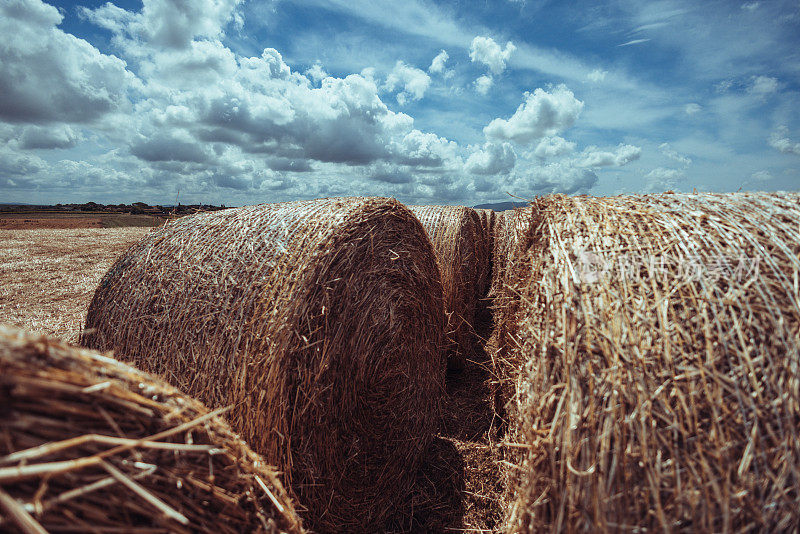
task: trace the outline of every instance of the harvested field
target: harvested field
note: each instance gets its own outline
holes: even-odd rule
[[[90,307],[83,342],[98,349],[114,349],[117,355],[161,376],[214,407],[234,405],[227,418],[251,445],[284,472],[288,486],[304,509],[309,527],[318,531],[376,531],[385,523],[411,514],[409,498],[417,466],[436,429],[438,407],[443,393],[445,360],[441,351],[445,322],[442,290],[433,249],[421,225],[407,209],[394,200],[349,198],[255,206],[184,217],[151,234],[122,257],[103,278]]]
[[[796,531],[800,526],[800,333],[800,207],[798,194],[661,195],[602,198],[551,196],[533,202],[531,227],[524,245],[512,263],[508,292],[521,304],[503,309],[510,347],[505,372],[514,393],[508,404],[510,425],[506,438],[507,458],[518,466],[508,471],[516,482],[507,498],[507,530],[512,532],[645,531]]]
[[[161,381],[93,351],[80,349],[0,324],[0,458],[0,531],[42,532],[46,531],[234,533],[245,532],[302,532],[301,524],[275,470],[249,449],[218,415]]]
[[[0,213],[0,230],[64,229],[93,228],[153,227],[161,226],[165,219],[148,215],[92,213],[77,213],[73,214],[61,212],[33,212],[29,213]]]
[[[467,359],[476,359],[475,348],[478,344],[474,328],[479,301],[484,298],[488,289],[491,271],[489,240],[479,217],[475,210],[461,206],[409,206],[410,210],[417,216],[425,229],[435,249],[444,289],[446,312],[448,316],[448,368],[452,370],[463,369]]]
[[[57,337],[70,342],[76,342],[84,322],[89,303],[101,278],[122,252],[148,232],[149,228],[119,228],[115,229],[76,229],[0,230],[0,320],[30,330]]]

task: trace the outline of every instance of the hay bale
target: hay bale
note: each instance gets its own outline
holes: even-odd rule
[[[502,288],[507,279],[506,272],[510,262],[519,254],[519,249],[528,246],[524,239],[530,227],[530,208],[518,208],[497,213],[494,225],[492,257],[493,261],[493,268],[489,295],[493,298],[497,298],[503,294]]]
[[[510,458],[519,463],[516,485],[509,496],[507,530],[514,532],[553,531],[797,531],[800,526],[800,295],[797,288],[800,269],[800,194],[663,195],[602,198],[551,196],[534,201],[529,250],[517,257],[512,290],[520,294],[520,313],[505,318],[517,335],[509,352],[517,361],[516,393],[510,404],[512,427],[506,439]]]
[[[478,215],[473,209],[461,206],[409,206],[410,210],[417,216],[428,234],[435,249],[444,290],[445,308],[448,318],[448,368],[454,370],[463,369],[466,360],[474,358],[477,339],[474,327],[478,301],[485,296],[488,288],[490,271],[488,240]]]
[[[42,526],[49,531],[122,531],[236,533],[241,532],[302,532],[300,522],[275,472],[238,437],[218,415],[159,380],[105,356],[0,324],[0,521],[0,531],[42,532]]]
[[[431,245],[418,221],[404,206],[390,199],[347,198],[253,206],[183,217],[148,235],[113,266],[99,286],[89,310],[83,342],[95,348],[112,349],[214,407],[234,405],[227,418],[255,450],[285,473],[285,483],[305,509],[308,527],[320,531],[375,531],[389,515],[403,512],[421,452],[432,437],[444,376],[444,357],[440,351],[444,327],[442,289]]]

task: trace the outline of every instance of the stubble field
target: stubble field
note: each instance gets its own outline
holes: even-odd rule
[[[55,336],[69,342],[76,343],[89,304],[95,289],[104,274],[120,254],[151,229],[135,227],[113,228],[91,228],[66,228],[0,229],[0,321],[34,331]]]

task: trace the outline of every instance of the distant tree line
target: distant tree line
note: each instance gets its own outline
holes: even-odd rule
[[[0,212],[23,212],[38,211],[102,213],[122,213],[142,215],[163,216],[185,215],[201,211],[213,211],[225,209],[225,205],[218,206],[202,204],[167,206],[156,205],[152,206],[142,202],[137,202],[130,204],[110,204],[106,205],[93,202],[78,204],[33,205],[14,205],[10,204],[0,205]]]

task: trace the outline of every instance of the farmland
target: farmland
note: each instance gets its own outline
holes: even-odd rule
[[[122,252],[148,232],[150,228],[136,227],[104,228],[86,227],[95,221],[82,217],[67,220],[79,228],[41,228],[46,222],[25,225],[28,229],[0,229],[0,315],[4,322],[57,337],[72,342],[76,342],[90,301],[97,285],[105,272]]]

